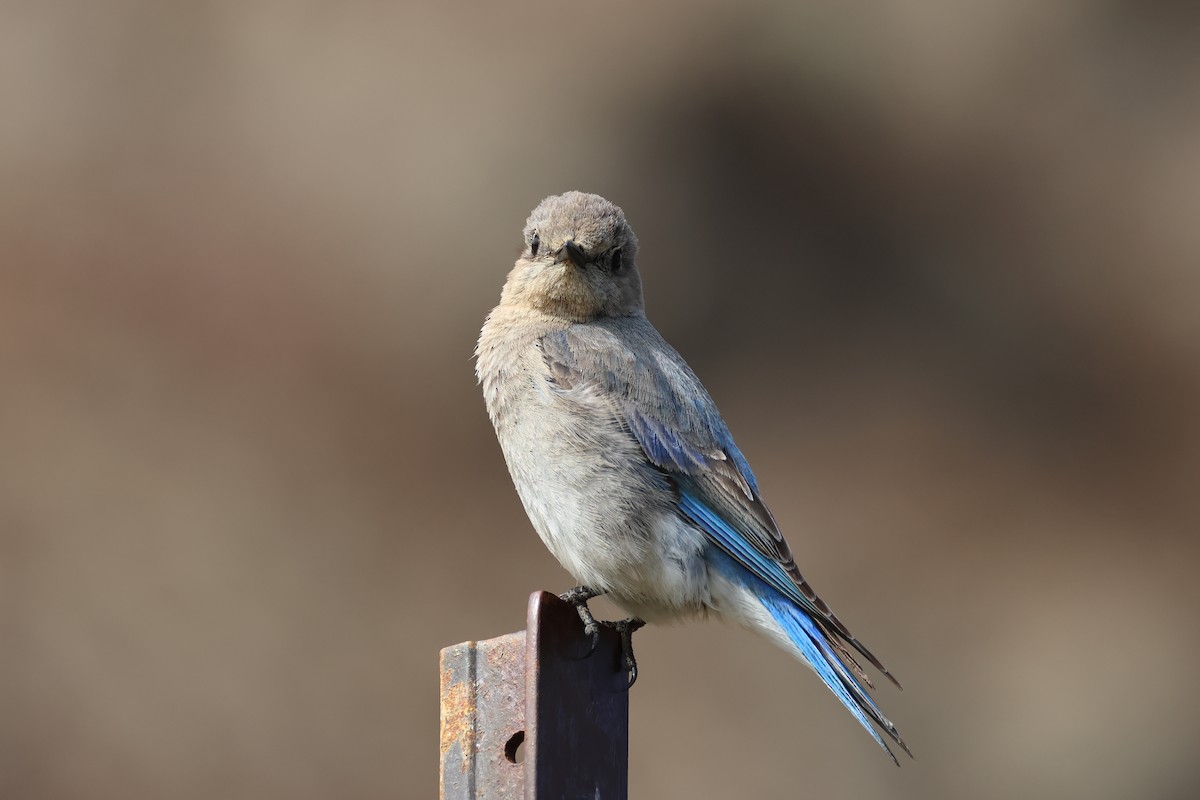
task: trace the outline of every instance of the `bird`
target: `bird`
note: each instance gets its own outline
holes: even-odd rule
[[[572,191],[544,198],[527,219],[522,250],[506,279],[498,305],[486,316],[475,351],[476,374],[513,483],[530,521],[545,545],[580,585],[565,594],[594,638],[599,626],[586,605],[591,598],[605,593],[632,616],[613,624],[621,634],[632,686],[638,671],[632,652],[632,632],[645,624],[714,616],[760,633],[808,666],[898,765],[898,761],[879,731],[911,756],[912,752],[867,690],[875,688],[859,660],[864,659],[899,688],[901,684],[850,631],[803,578],[777,522],[760,495],[755,476],[705,387],[682,357],[647,319],[638,261],[638,240],[622,209],[597,194]]]

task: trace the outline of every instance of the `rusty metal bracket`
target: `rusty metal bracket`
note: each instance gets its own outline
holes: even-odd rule
[[[523,798],[527,800],[626,800],[628,763],[628,693],[619,635],[603,627],[596,651],[587,653],[590,642],[573,607],[548,592],[537,592],[530,596],[526,630],[479,642],[467,642],[441,650],[441,800],[493,800]]]

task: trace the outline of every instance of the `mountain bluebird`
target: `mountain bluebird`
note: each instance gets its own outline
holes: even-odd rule
[[[478,377],[503,453],[524,508],[545,545],[582,585],[563,596],[575,604],[593,636],[597,629],[585,601],[605,592],[635,617],[620,623],[630,673],[637,678],[629,636],[640,624],[713,614],[759,632],[810,666],[890,756],[891,752],[870,721],[908,753],[896,729],[863,688],[873,687],[851,649],[900,686],[870,651],[858,641],[804,580],[772,515],[760,497],[756,479],[705,388],[687,364],[646,319],[637,262],[638,242],[621,209],[595,194],[572,192],[547,198],[531,213],[524,230],[524,248],[481,332],[476,351]]]

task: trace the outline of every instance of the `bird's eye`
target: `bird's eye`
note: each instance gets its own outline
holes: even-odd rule
[[[540,244],[540,238],[538,234],[534,232],[530,245],[531,255],[536,257],[537,256]]]
[[[611,271],[615,273],[620,271],[622,267],[622,254],[621,249],[618,248],[613,251],[611,255]]]

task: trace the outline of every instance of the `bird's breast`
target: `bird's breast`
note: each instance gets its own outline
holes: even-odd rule
[[[536,531],[557,559],[580,583],[611,592],[622,605],[653,617],[673,616],[695,610],[707,600],[707,574],[702,554],[706,539],[676,513],[674,491],[666,477],[650,463],[608,397],[584,392],[564,392],[555,386],[538,348],[533,344],[505,355],[503,365],[490,365],[480,356],[480,375],[489,411],[517,492]]]

